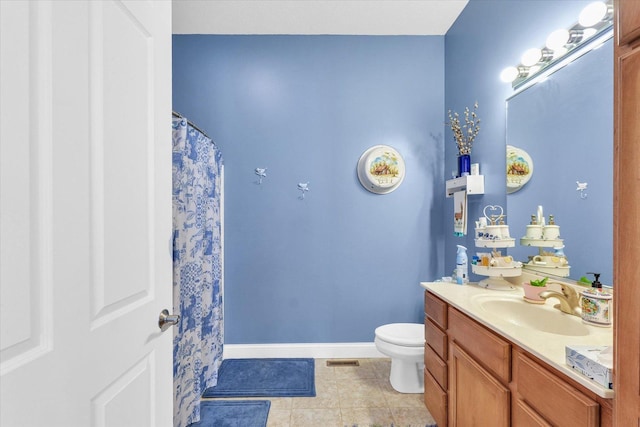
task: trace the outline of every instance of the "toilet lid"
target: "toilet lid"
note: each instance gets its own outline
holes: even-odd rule
[[[408,323],[395,323],[381,326],[375,329],[375,333],[376,337],[392,344],[415,347],[424,346],[424,324]]]

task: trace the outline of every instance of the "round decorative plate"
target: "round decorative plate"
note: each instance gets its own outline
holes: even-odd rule
[[[392,192],[400,185],[404,178],[405,174],[405,166],[404,161],[400,153],[391,146],[383,145],[376,145],[366,150],[361,156],[358,162],[357,169],[358,178],[363,187],[369,191],[378,194],[384,194]]]
[[[528,153],[521,149],[507,144],[506,149],[506,175],[507,193],[513,193],[519,190],[531,179],[534,169],[532,160]]]

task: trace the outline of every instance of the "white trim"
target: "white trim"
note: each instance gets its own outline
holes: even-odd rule
[[[287,358],[296,357],[319,358],[380,358],[387,357],[378,351],[373,342],[365,342],[361,343],[300,343],[278,344],[225,344],[223,348],[223,359],[236,358]]]
[[[220,293],[222,300],[222,339],[224,343],[225,329],[225,303],[226,299],[225,294],[225,176],[224,157],[222,157],[222,162],[220,172],[221,176],[220,187],[221,185],[220,198],[220,233],[221,249],[220,260],[221,270]]]

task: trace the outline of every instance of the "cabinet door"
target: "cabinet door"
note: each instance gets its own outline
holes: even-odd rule
[[[640,38],[640,3],[636,0],[621,0],[616,3],[619,30],[620,44],[628,44],[639,38]]]
[[[490,425],[494,427],[509,426],[510,416],[510,391],[504,386],[455,343],[451,343],[450,348],[449,371],[449,412],[450,426],[471,427],[476,426],[481,427]]]
[[[547,422],[521,399],[514,399],[513,410],[513,420],[512,427],[551,427],[551,425]]]

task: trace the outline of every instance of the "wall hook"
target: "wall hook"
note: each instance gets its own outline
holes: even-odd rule
[[[307,183],[298,183],[297,187],[302,193],[302,194],[299,198],[302,200],[304,200],[306,191],[307,192],[311,190],[308,187],[309,182],[305,182]]]
[[[583,199],[587,198],[588,194],[586,191],[588,183],[586,182],[582,183],[578,181],[576,181],[577,185],[577,187],[576,191],[578,191],[580,192],[579,196],[582,200]]]
[[[262,179],[267,176],[266,172],[267,168],[257,168],[255,169],[255,173],[259,178],[257,184],[260,185],[262,184]]]

